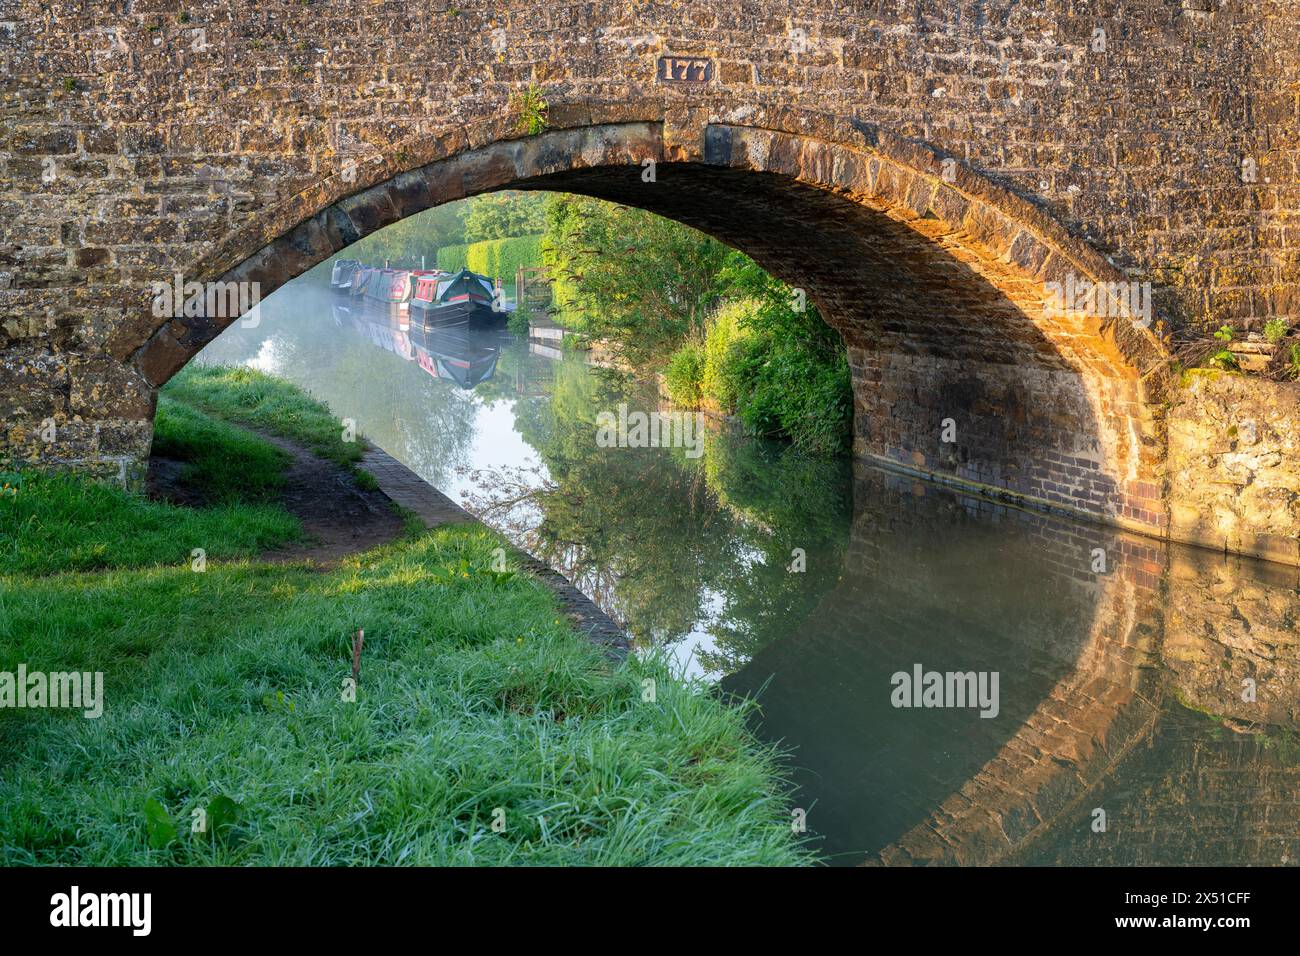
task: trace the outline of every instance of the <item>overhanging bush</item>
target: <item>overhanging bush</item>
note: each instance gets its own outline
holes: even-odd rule
[[[665,368],[665,384],[671,400],[674,404],[686,408],[698,408],[702,399],[702,383],[704,371],[704,349],[695,342],[686,342],[671,356]]]

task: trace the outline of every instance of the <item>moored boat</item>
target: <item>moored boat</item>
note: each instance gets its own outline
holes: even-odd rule
[[[363,268],[360,260],[352,259],[340,259],[335,262],[331,271],[330,287],[332,291],[340,293],[351,293],[353,281]]]
[[[417,322],[427,328],[467,321],[476,326],[504,324],[508,316],[508,310],[490,278],[466,269],[454,273],[422,274],[416,279],[410,300],[411,314]]]
[[[411,296],[412,286],[411,273],[407,270],[385,269],[374,269],[365,286],[363,294],[367,299],[381,304],[396,305],[408,304]]]
[[[362,265],[357,268],[354,274],[348,291],[353,296],[359,297],[364,296],[366,289],[374,275],[381,270]]]

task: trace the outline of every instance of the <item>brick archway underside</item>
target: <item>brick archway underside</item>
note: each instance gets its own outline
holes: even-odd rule
[[[374,230],[435,205],[500,188],[557,190],[584,194],[643,208],[694,226],[743,251],[806,295],[847,342],[855,392],[855,453],[864,458],[1041,507],[1059,509],[1159,534],[1165,523],[1160,476],[1162,445],[1152,394],[1165,357],[1155,336],[1127,321],[1045,313],[1045,283],[1068,279],[1115,283],[1125,277],[1027,203],[962,168],[948,177],[933,153],[866,131],[853,132],[854,144],[716,123],[704,129],[702,155],[677,162],[660,123],[639,122],[581,127],[488,144],[411,170],[332,203],[269,242],[254,224],[209,254],[203,278],[258,282],[263,296]],[[155,323],[117,347],[151,389],[162,385],[229,322],[187,317]],[[646,160],[655,162],[654,178],[643,176]]]

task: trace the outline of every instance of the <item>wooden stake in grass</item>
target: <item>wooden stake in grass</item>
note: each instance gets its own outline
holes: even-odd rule
[[[352,645],[352,674],[354,685],[359,686],[360,669],[362,648],[364,643],[364,629],[359,629],[354,635]]]

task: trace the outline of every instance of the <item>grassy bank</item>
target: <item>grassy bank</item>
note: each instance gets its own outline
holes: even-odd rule
[[[294,441],[319,456],[357,473],[362,471],[355,466],[364,456],[367,446],[359,435],[346,436],[345,424],[324,405],[296,386],[259,371],[244,367],[189,365],[167,383],[163,391],[164,396],[224,419]]]
[[[13,493],[0,496],[0,572],[13,584],[23,576],[161,565],[188,565],[197,547],[213,560],[249,558],[301,537],[300,522],[270,499],[280,486],[287,456],[270,444],[188,406],[163,398],[158,405],[154,452],[182,462],[182,477],[210,506],[198,510],[150,500],[115,487],[67,476],[20,473],[4,475]]]
[[[613,663],[566,624],[550,591],[530,576],[492,568],[500,537],[482,528],[454,526],[421,533],[348,559],[332,570],[249,561],[261,541],[293,536],[293,520],[274,503],[277,449],[213,419],[216,411],[299,440],[338,434],[329,411],[278,382],[271,402],[263,380],[234,377],[235,395],[223,395],[214,383],[231,373],[197,370],[168,392],[159,434],[206,492],[204,509],[164,506],[77,479],[11,475],[17,493],[0,497],[0,526],[19,546],[0,563],[0,671],[103,671],[105,712],[93,720],[69,710],[0,710],[0,864],[379,864],[418,863],[789,864],[807,860],[791,834],[777,763],[748,733],[744,713],[676,679],[656,660]],[[351,634],[366,631],[360,690],[351,702],[341,686],[351,669]],[[190,548],[207,546],[207,570],[192,571]],[[211,826],[192,833],[195,811],[203,809]],[[241,457],[244,468],[217,468],[224,457]],[[274,422],[268,404],[297,411]]]

